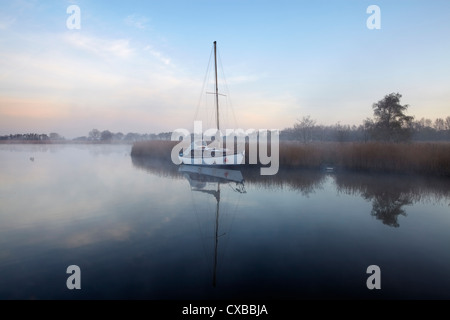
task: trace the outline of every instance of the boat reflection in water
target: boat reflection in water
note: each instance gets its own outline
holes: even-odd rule
[[[210,216],[203,220],[208,220],[212,216],[214,217],[213,242],[214,249],[213,260],[213,274],[212,285],[216,288],[216,280],[218,260],[218,254],[219,238],[226,235],[226,232],[221,233],[219,229],[219,223],[221,220],[221,200],[226,201],[228,205],[234,202],[227,199],[221,199],[221,192],[223,192],[224,186],[230,187],[230,190],[240,195],[246,193],[243,176],[240,170],[232,169],[228,169],[209,166],[202,166],[180,165],[179,170],[188,181],[193,193],[193,201],[199,200],[199,203],[194,203],[194,208],[196,214],[200,214],[200,203],[206,204],[201,195],[207,195],[207,198],[214,199],[215,208],[209,208],[210,211],[205,213]],[[233,209],[231,215],[236,212],[237,206]],[[231,214],[228,210],[225,214]],[[210,238],[207,234],[205,238]],[[197,198],[196,194],[200,194]],[[206,229],[209,229],[206,225]]]

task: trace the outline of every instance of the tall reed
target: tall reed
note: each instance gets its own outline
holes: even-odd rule
[[[305,144],[296,142],[287,142],[281,141],[279,151],[279,167],[294,168],[320,169],[331,167],[335,170],[346,170],[393,173],[438,175],[450,177],[450,143],[441,142],[387,143],[370,142],[366,143],[339,143],[335,142]],[[149,141],[137,142],[132,146],[131,156],[144,156],[171,161],[171,150],[178,142],[153,140]],[[248,142],[245,146],[246,154],[245,165],[249,165],[249,147]],[[269,144],[269,155],[271,153]],[[258,165],[260,161],[258,156]]]

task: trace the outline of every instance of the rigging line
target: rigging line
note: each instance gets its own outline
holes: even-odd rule
[[[229,100],[229,102],[230,108],[232,112],[233,118],[237,127],[239,127],[239,126],[234,110],[231,99],[230,93],[226,79],[224,69],[222,63],[222,59],[220,53],[221,52],[218,52],[219,60],[220,67],[223,75],[223,78],[227,95],[227,105]]]
[[[207,80],[209,73],[211,63],[213,52],[213,48],[211,48],[210,56],[209,59],[205,74],[202,86],[202,89],[199,97],[197,106],[196,111],[194,115],[194,122],[197,117],[201,103],[202,97],[204,93],[205,85],[206,87]]]

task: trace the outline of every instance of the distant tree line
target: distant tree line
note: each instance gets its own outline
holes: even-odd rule
[[[398,93],[391,93],[372,105],[373,113],[373,118],[366,118],[361,125],[343,125],[339,123],[327,126],[317,124],[309,115],[301,117],[291,128],[287,128],[281,131],[280,136],[280,140],[291,140],[300,141],[305,143],[321,141],[346,142],[365,141],[384,141],[395,142],[418,141],[450,141],[450,116],[444,118],[438,118],[434,120],[423,118],[419,120],[415,120],[413,116],[409,116],[405,114],[409,105],[400,105],[400,100],[402,96]]]
[[[66,140],[61,136],[57,133],[44,134],[30,133],[26,133],[24,134],[13,134],[0,136],[0,140],[4,140],[23,141],[51,141]]]
[[[147,133],[143,134],[130,132],[126,134],[119,132],[115,133],[108,130],[101,131],[97,129],[92,129],[88,134],[88,136],[84,136],[73,139],[75,141],[98,142],[133,142],[149,140],[171,140],[171,132],[164,132],[157,134],[152,133],[150,134]]]
[[[43,134],[32,133],[20,134],[13,134],[0,136],[0,140],[5,141],[27,141],[58,142],[56,141],[65,142],[73,141],[80,142],[101,142],[105,143],[110,142],[132,142],[148,140],[171,140],[171,132],[165,132],[157,134],[147,134],[131,133],[124,134],[120,132],[114,133],[108,130],[101,131],[97,129],[92,129],[87,136],[83,136],[72,139],[67,139],[57,133]]]
[[[429,119],[423,118],[416,120],[411,116],[405,114],[409,106],[400,104],[401,94],[397,93],[391,93],[372,105],[373,113],[373,118],[366,118],[361,125],[345,125],[338,123],[334,125],[320,125],[308,115],[297,120],[292,127],[286,128],[280,131],[280,140],[300,141],[304,143],[317,142],[354,142],[381,141],[396,142],[419,141],[450,141],[450,115],[445,118]],[[144,134],[130,132],[126,134],[119,132],[115,133],[108,130],[93,129],[86,135],[71,140],[78,142],[98,142],[105,143],[119,142],[130,143],[148,140],[171,140],[171,132]],[[70,141],[56,133],[44,134],[29,133],[25,134],[19,134],[0,136],[0,140],[25,141]]]

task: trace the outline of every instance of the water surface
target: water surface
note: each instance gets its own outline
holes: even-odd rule
[[[240,299],[450,299],[450,293],[450,209],[450,181],[441,179],[397,176],[281,170],[276,176],[259,176],[259,170],[244,169],[239,172],[227,172],[227,179],[211,177],[206,170],[200,174],[189,174],[170,164],[130,157],[130,145],[0,145],[0,299]],[[66,268],[75,264],[81,268],[81,290],[68,290]],[[366,268],[376,264],[381,270],[381,290],[368,290]],[[228,180],[233,174],[242,174],[243,183]]]

